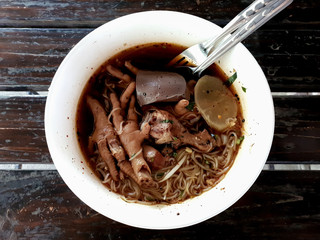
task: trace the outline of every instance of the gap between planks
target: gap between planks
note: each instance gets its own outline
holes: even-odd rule
[[[52,163],[0,163],[0,172],[1,170],[10,171],[55,171],[56,169],[54,164]],[[320,164],[272,164],[266,163],[263,168],[263,171],[320,171]]]
[[[17,98],[22,97],[20,98],[26,97],[35,98],[40,97],[38,98],[47,97],[48,95],[48,91],[0,91],[0,99],[12,98],[15,97]],[[287,97],[297,98],[306,97],[318,97],[320,96],[320,92],[272,92],[272,97],[276,98]]]

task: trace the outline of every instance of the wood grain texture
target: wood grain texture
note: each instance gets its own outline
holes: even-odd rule
[[[318,107],[320,103],[320,97],[304,97],[302,98],[274,98],[275,114],[276,112],[275,131],[274,140],[268,160],[270,162],[279,162],[277,163],[286,162],[307,162],[311,163],[315,162],[319,163],[320,157],[320,115],[319,117],[320,112]]]
[[[33,97],[20,97],[0,98],[0,162],[42,162],[46,163],[51,161],[50,155],[46,143],[44,128],[44,117],[45,97]]]
[[[52,162],[47,146],[46,141],[44,129],[31,129],[33,128],[25,129],[18,129],[11,128],[7,129],[0,129],[0,162],[4,163],[8,163],[25,162],[41,162],[45,163]]]
[[[56,171],[25,171],[0,171],[0,239],[10,240],[21,239],[132,239],[136,240],[193,239],[284,239],[311,240],[320,238],[320,171],[263,171],[253,186],[236,204],[217,216],[197,225],[181,229],[160,231],[154,231],[130,227],[105,217],[96,212],[81,202],[64,183]],[[34,0],[0,0],[0,164],[13,163],[52,163],[46,144],[43,119],[46,96],[35,96],[40,91],[47,91],[53,76],[64,57],[77,42],[95,28],[107,22],[130,13],[151,10],[170,10],[184,12],[201,17],[219,25],[224,26],[239,12],[254,0],[169,0],[165,1],[151,0],[83,0],[79,1],[61,0],[38,1]],[[291,5],[243,42],[261,66],[273,92],[320,92],[320,29],[320,1],[294,0]],[[290,163],[315,163],[317,170],[320,162],[320,97],[303,95],[302,97],[274,97],[276,119],[275,136],[267,163],[283,163],[286,167]]]
[[[32,1],[24,0],[20,1],[14,0],[2,0],[0,3],[0,26],[5,27],[96,27],[115,18],[132,13],[136,12],[152,10],[168,10],[179,11],[195,15],[216,23],[223,26],[237,14],[251,3],[251,0],[233,1],[207,0],[183,0],[179,1],[175,0],[163,1],[152,0],[144,1],[135,0],[125,1],[108,0],[100,1],[89,0],[77,1],[60,0],[40,1]],[[296,0],[283,12],[282,12],[268,23],[267,27],[276,28],[282,25],[287,27],[295,24],[302,28],[313,27],[320,23],[316,13],[319,12],[319,1]]]
[[[75,44],[93,29],[47,29],[31,28],[25,29],[1,28],[0,33],[0,90],[31,90],[36,91],[48,89],[55,72],[63,59]],[[318,40],[320,37],[320,30],[311,31],[311,30],[259,30],[243,42],[244,44],[252,53],[262,68],[269,82],[272,91],[320,91],[320,58],[319,54],[320,48],[320,44]],[[289,42],[293,44],[286,44]]]
[[[4,97],[0,98],[0,129],[26,129],[24,130],[33,129],[37,129],[44,130],[44,113],[46,98],[45,96],[30,95],[30,97],[25,96],[21,97],[17,96],[13,97]],[[1,97],[1,91],[0,94]]]
[[[73,194],[63,182],[56,171],[7,172],[0,170],[0,176],[2,180],[0,184],[0,239],[131,239],[225,239],[287,239],[293,236],[297,240],[317,239],[319,233],[318,228],[320,222],[319,215],[320,207],[318,203],[320,199],[319,183],[320,179],[319,173],[313,172],[263,172],[248,192],[234,205],[219,215],[199,224],[182,229],[160,231],[140,229],[127,226],[100,215],[84,204]]]
[[[47,90],[56,71],[63,59],[73,46],[92,29],[13,29],[0,29],[0,85],[1,90],[31,90],[35,91],[42,90]]]
[[[320,112],[317,106],[320,106],[320,96],[315,97],[275,97],[274,101],[276,118],[276,122],[274,140],[268,160],[269,163],[320,163]],[[43,119],[46,97],[20,97],[0,98],[0,162],[40,162],[45,163],[52,162],[46,144]]]
[[[256,59],[266,76],[272,91],[320,91],[320,58],[319,54],[320,50],[320,42],[316,39],[320,39],[320,30],[290,30],[259,30],[255,33],[246,39],[243,43]]]

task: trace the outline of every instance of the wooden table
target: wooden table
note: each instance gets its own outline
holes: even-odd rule
[[[0,0],[0,218],[0,239],[205,239],[320,239],[320,68],[320,1],[296,0],[285,10],[247,39],[244,44],[253,54],[263,69],[272,90],[276,115],[276,122],[273,146],[263,172],[248,192],[236,204],[217,216],[197,225],[181,229],[161,231],[139,229],[120,224],[97,213],[81,202],[66,186],[55,169],[47,148],[44,129],[44,109],[48,87],[57,68],[70,49],[85,35],[102,24],[118,17],[135,12],[149,10],[176,10],[196,15],[222,26],[252,1],[185,0],[149,1],[126,0],[92,1],[88,0],[76,1],[67,0],[29,1]]]

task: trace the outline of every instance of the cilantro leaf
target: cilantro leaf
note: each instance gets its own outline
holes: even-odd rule
[[[190,111],[193,111],[195,104],[195,102],[189,102],[189,103],[185,108]]]

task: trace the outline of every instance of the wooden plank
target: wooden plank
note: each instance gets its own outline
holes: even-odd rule
[[[25,91],[30,90],[36,91],[48,89],[55,72],[63,59],[73,46],[83,37],[94,29],[23,29],[1,28],[0,33],[0,90],[21,90]],[[261,66],[269,82],[272,91],[316,91],[320,91],[320,78],[319,74],[320,70],[320,58],[318,53],[320,50],[320,45],[318,40],[320,37],[320,31],[302,30],[288,30],[284,31],[280,30],[262,30],[255,33],[247,39],[244,43],[252,53]],[[287,42],[293,42],[289,46]]]
[[[320,112],[318,107],[320,103],[320,98],[316,97],[310,97],[308,98],[274,98],[274,102],[276,115],[276,122],[274,140],[268,160],[270,162],[294,162],[296,161],[319,162],[320,158],[320,125],[319,116]]]
[[[31,94],[29,97],[25,96],[21,97],[18,96],[5,98],[7,97],[1,98],[1,91],[0,93],[0,128],[3,129],[44,129],[44,110],[45,106],[46,98],[45,96],[39,96],[39,98],[36,94],[34,98]]]
[[[44,129],[40,129],[26,128],[27,129],[19,128],[0,128],[0,162],[41,162],[46,163],[52,161],[47,147]]]
[[[87,0],[83,1],[53,0],[44,2],[40,1],[30,1],[2,0],[0,3],[0,26],[7,27],[96,27],[106,22],[118,17],[136,12],[152,10],[166,10],[179,11],[199,16],[222,25],[224,25],[252,2],[251,0],[241,1],[194,0],[187,0],[177,1],[173,0],[167,1],[161,1],[153,0],[145,1],[131,0],[119,1],[111,0],[102,2],[100,1]],[[298,24],[303,28],[315,26],[320,23],[316,13],[319,12],[319,1],[296,0],[284,11],[267,23],[267,27],[274,27],[278,28],[280,26],[287,27],[293,24]]]
[[[310,30],[306,29],[279,29],[281,30],[273,29],[269,29],[261,28],[254,33],[243,41],[244,45],[256,56],[271,55],[307,55],[305,56],[314,55],[318,55],[320,48],[320,44],[318,40],[320,37],[320,29],[314,29]],[[290,44],[287,43],[290,42]]]
[[[159,231],[133,228],[114,221],[99,214],[81,202],[68,188],[63,182],[56,171],[26,171],[20,172],[0,171],[0,176],[2,180],[0,184],[0,239],[117,239],[246,239],[286,239],[290,236],[294,236],[294,239],[301,240],[317,239],[319,235],[320,188],[319,190],[320,172],[262,172],[256,182],[244,196],[234,205],[217,216],[199,224],[181,229]]]
[[[47,90],[56,71],[63,59],[73,46],[92,29],[1,29],[0,32],[0,83],[0,88],[3,90]]]
[[[96,27],[113,19],[130,13],[147,10],[176,10],[196,15],[223,26],[233,17],[254,0],[232,1],[202,0],[161,1],[113,0],[103,1],[85,0],[79,1],[57,0],[44,1],[22,0],[0,0],[0,78],[0,90],[10,94],[0,94],[0,165],[16,164],[23,169],[33,166],[33,163],[40,163],[39,171],[8,171],[0,170],[0,239],[203,239],[286,239],[292,236],[296,239],[318,239],[320,235],[319,228],[320,174],[319,170],[320,150],[319,96],[285,97],[275,97],[276,124],[274,141],[268,161],[268,171],[263,171],[255,184],[235,205],[217,216],[194,226],[176,230],[156,231],[132,228],[102,216],[81,202],[63,182],[56,171],[47,170],[53,166],[46,144],[43,121],[45,96],[33,97],[40,91],[46,91],[57,68],[68,51],[84,36]],[[320,92],[319,25],[320,1],[295,0],[289,7],[251,36],[244,43],[257,59],[266,75],[272,90],[279,92]],[[292,163],[301,169],[310,162],[316,171],[280,171]],[[32,96],[15,96],[15,91],[26,92]]]
[[[274,97],[274,101],[276,118],[275,134],[271,152],[268,159],[268,163],[320,163],[320,111],[317,109],[320,104],[320,96],[308,96],[300,97],[290,96],[288,97]],[[47,163],[51,161],[45,140],[45,136],[43,120],[46,97],[44,96],[31,95],[31,96],[0,98],[0,162],[40,162]]]
[[[306,31],[302,30],[285,30],[281,31],[269,30],[259,30],[255,33],[246,39],[243,43],[253,55],[261,67],[267,78],[272,91],[320,91],[320,82],[320,57],[318,53],[320,52],[320,42],[317,40],[320,39],[320,31],[316,30],[310,30]]]

